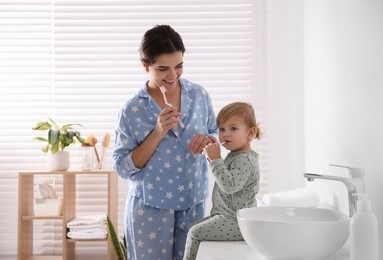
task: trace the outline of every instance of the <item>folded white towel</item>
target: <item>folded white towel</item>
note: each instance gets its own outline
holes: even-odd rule
[[[73,229],[79,230],[86,229],[105,229],[105,231],[107,227],[106,223],[102,223],[98,224],[86,225],[81,225],[71,226],[68,228]]]
[[[271,207],[269,206],[280,207],[317,207],[319,203],[319,198],[315,191],[306,187],[282,192],[280,192],[269,194],[264,194],[262,198],[258,202],[258,206]]]
[[[77,228],[70,228],[69,231],[72,232],[80,232],[87,233],[98,232],[98,231],[102,232],[107,231],[106,227],[104,228],[93,227],[87,228],[83,227],[79,228],[75,227]]]
[[[82,226],[86,226],[102,224],[106,224],[106,215],[89,215],[85,216],[78,216],[76,217],[71,221],[67,223],[67,228],[77,227]]]
[[[103,231],[87,232],[73,232],[71,231],[67,233],[67,237],[73,239],[103,239],[107,238],[107,231]]]

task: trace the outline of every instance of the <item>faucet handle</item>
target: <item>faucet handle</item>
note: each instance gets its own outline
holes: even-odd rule
[[[329,166],[339,167],[348,169],[350,177],[354,178],[360,178],[364,177],[364,169],[358,168],[347,166],[335,164],[331,164],[330,162]]]

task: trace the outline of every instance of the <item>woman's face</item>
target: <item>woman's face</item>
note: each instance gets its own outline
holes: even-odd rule
[[[183,72],[183,53],[180,51],[168,54],[162,54],[158,56],[155,63],[148,67],[148,71],[150,79],[149,86],[152,87],[156,87],[156,85],[163,86],[166,88],[167,92],[172,92],[177,86],[178,80],[181,76]]]

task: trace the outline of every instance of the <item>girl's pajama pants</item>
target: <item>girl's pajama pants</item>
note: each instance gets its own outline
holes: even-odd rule
[[[196,259],[197,254],[200,242],[203,241],[234,241],[243,240],[236,218],[229,217],[222,215],[214,215],[205,218],[195,224],[189,231],[187,238],[184,260],[192,260]]]

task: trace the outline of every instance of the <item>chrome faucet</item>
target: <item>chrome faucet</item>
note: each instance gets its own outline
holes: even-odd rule
[[[330,180],[339,181],[343,182],[346,186],[348,190],[348,194],[349,212],[350,218],[356,211],[356,204],[357,200],[356,196],[354,196],[358,191],[355,184],[356,179],[352,178],[348,178],[335,176],[316,174],[310,173],[304,173],[304,177],[308,179],[307,180],[311,182],[315,180],[316,179],[325,179]],[[360,176],[354,176],[360,178],[364,175]]]

